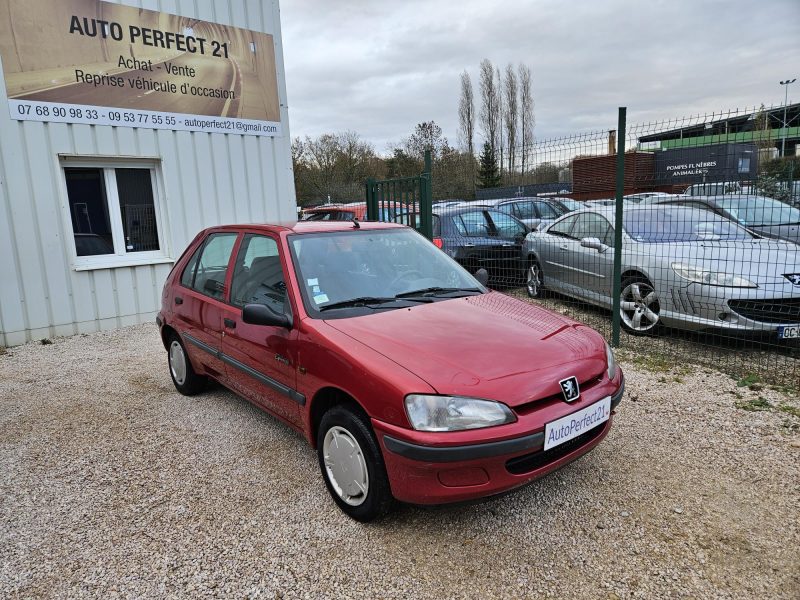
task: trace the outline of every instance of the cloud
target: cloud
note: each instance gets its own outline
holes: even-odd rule
[[[532,68],[537,138],[545,138],[616,127],[617,106],[628,106],[629,121],[654,120],[740,107],[783,103],[783,91],[777,81],[797,75],[800,51],[795,25],[800,21],[800,4],[795,0],[778,0],[754,4],[740,0],[559,1],[545,0],[508,2],[416,0],[400,2],[287,0],[281,4],[281,14],[291,130],[294,136],[345,130],[357,131],[380,151],[389,143],[410,135],[416,123],[435,119],[453,144],[457,137],[457,110],[460,72],[467,70],[472,77],[477,99],[477,73],[480,60],[487,57],[502,69],[507,63],[526,63]]]

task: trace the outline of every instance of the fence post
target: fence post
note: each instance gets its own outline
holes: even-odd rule
[[[372,221],[378,220],[378,213],[377,198],[375,192],[375,180],[372,178],[368,178],[365,185],[365,199],[367,207],[367,220]]]
[[[620,340],[621,276],[623,212],[624,180],[625,145],[626,119],[626,107],[619,107],[618,120],[616,179],[615,213],[614,228],[614,253],[613,276],[612,332],[612,346],[618,348]]]
[[[424,185],[420,198],[420,205],[419,209],[420,219],[420,232],[429,240],[433,239],[432,222],[432,160],[430,150],[426,150],[424,157],[424,171],[419,181]]]

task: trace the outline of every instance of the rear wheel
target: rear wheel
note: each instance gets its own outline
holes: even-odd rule
[[[329,492],[340,509],[353,519],[363,522],[371,521],[388,513],[396,503],[392,496],[382,456],[374,435],[364,415],[353,407],[341,405],[332,408],[323,415],[317,437],[317,452],[321,471]]]
[[[621,326],[632,335],[646,335],[656,333],[661,325],[660,316],[660,304],[656,293],[651,283],[645,278],[640,275],[623,279],[620,303]]]
[[[176,334],[172,334],[168,341],[168,363],[171,377],[176,388],[181,394],[189,396],[194,395],[204,390],[207,384],[207,377],[196,374],[189,359],[182,341]]]
[[[527,293],[530,298],[541,298],[543,295],[543,278],[541,266],[537,260],[533,260],[529,265],[527,270],[526,283]]]

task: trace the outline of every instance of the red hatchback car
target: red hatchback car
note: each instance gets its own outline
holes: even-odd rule
[[[364,522],[385,514],[396,501],[420,504],[440,504],[491,496],[528,483],[587,453],[606,436],[623,393],[623,375],[603,338],[589,327],[527,303],[490,290],[414,230],[394,223],[309,222],[292,226],[250,225],[214,227],[200,233],[175,265],[164,286],[161,310],[157,318],[175,387],[184,395],[200,392],[210,377],[294,427],[316,448],[322,475],[334,501],[350,516]]]

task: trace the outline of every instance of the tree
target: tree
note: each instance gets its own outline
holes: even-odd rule
[[[404,141],[404,149],[407,154],[420,160],[424,159],[424,154],[425,150],[430,150],[433,160],[438,160],[446,153],[452,150],[440,126],[433,121],[418,123],[414,131],[409,138]]]
[[[516,74],[510,62],[505,69],[504,91],[505,103],[505,127],[508,152],[507,164],[509,173],[513,172],[515,167],[515,150],[517,139],[518,106],[517,99],[518,95]]]
[[[519,76],[520,130],[521,154],[521,167],[523,174],[527,167],[528,160],[533,142],[533,132],[535,123],[533,110],[534,104],[531,88],[531,70],[527,65],[520,64],[518,68]]]
[[[465,70],[461,75],[461,91],[459,103],[459,136],[461,143],[461,147],[470,155],[474,155],[474,128],[475,112],[473,88],[469,74]]]
[[[483,189],[497,187],[501,184],[501,178],[498,169],[496,159],[490,143],[488,141],[484,142],[483,150],[479,158],[478,177],[478,187]]]
[[[504,102],[504,98],[502,80],[500,69],[498,66],[496,72],[495,86],[497,97],[497,106],[496,127],[498,139],[495,150],[499,153],[499,171],[502,178],[503,171],[504,134],[503,132]]]
[[[480,66],[480,72],[479,85],[481,96],[480,122],[483,130],[484,138],[489,144],[492,154],[495,156],[498,144],[499,104],[498,91],[495,81],[495,73],[493,65],[489,59],[482,59]]]

